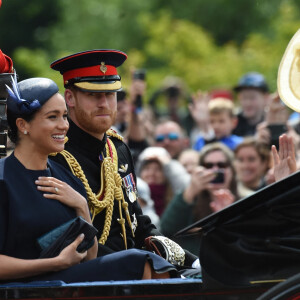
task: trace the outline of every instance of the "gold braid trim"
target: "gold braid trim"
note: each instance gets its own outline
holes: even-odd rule
[[[65,150],[61,151],[60,153],[66,160],[72,173],[81,180],[85,188],[87,195],[89,208],[92,214],[92,222],[96,215],[106,208],[105,218],[103,231],[99,240],[99,243],[104,245],[109,235],[111,225],[114,202],[114,198],[119,202],[119,213],[120,217],[118,221],[121,226],[125,249],[127,249],[127,239],[125,225],[125,220],[122,215],[122,208],[124,209],[127,221],[131,229],[132,235],[134,237],[130,215],[128,209],[128,203],[125,201],[122,189],[122,179],[118,171],[118,157],[116,149],[113,143],[107,138],[108,142],[106,144],[106,150],[107,156],[111,151],[113,156],[104,158],[101,167],[101,188],[98,194],[93,193],[88,183],[88,181],[79,163],[72,154]],[[119,140],[123,140],[123,138],[112,130],[108,130],[107,133],[111,136],[118,138]],[[101,196],[104,192],[104,198],[100,200]],[[51,155],[55,155],[58,153],[54,153]]]
[[[110,129],[106,131],[106,134],[109,136],[114,137],[122,141],[123,141],[123,137],[114,130],[112,129]]]
[[[123,192],[122,187],[122,179],[119,173],[118,172],[118,158],[115,146],[114,147],[113,141],[112,143],[108,137],[107,139],[108,141],[106,145],[106,153],[109,153],[109,150],[108,143],[111,147],[113,161],[115,181],[115,188],[114,192],[115,194],[115,198],[119,203],[119,210],[120,218],[118,221],[122,228],[124,244],[125,244],[125,248],[127,249],[127,240],[125,226],[125,220],[123,219],[122,212],[122,208],[124,209],[127,221],[131,229],[132,235],[134,237],[130,215],[128,209],[128,203],[125,201]]]
[[[96,195],[92,191],[89,185],[86,177],[80,165],[76,159],[68,151],[64,150],[60,152],[60,153],[66,160],[73,174],[81,180],[85,188],[87,195],[89,207],[92,214],[92,222],[94,219],[94,217],[104,209],[106,208],[106,212],[103,231],[98,242],[104,245],[109,235],[112,217],[114,202],[114,180],[112,164],[110,157],[106,157],[103,161],[101,168],[101,182],[103,182],[105,186],[105,192],[103,200],[99,201],[99,199],[101,192]],[[103,185],[101,189],[103,191]]]

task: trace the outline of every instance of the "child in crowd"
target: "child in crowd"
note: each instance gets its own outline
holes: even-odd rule
[[[212,142],[218,141],[223,143],[232,150],[234,150],[238,144],[239,144],[243,141],[242,137],[231,134],[237,124],[237,119],[234,113],[234,107],[233,102],[225,98],[221,98],[216,98],[209,101],[208,106],[210,125],[214,132],[215,137],[210,140],[205,140],[203,136],[199,136],[194,145],[193,148],[198,151],[205,145]]]

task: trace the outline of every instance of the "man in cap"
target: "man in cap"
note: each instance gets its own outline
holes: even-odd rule
[[[256,130],[256,126],[260,123],[264,121],[264,109],[267,104],[269,96],[269,89],[267,84],[263,75],[255,72],[250,72],[241,77],[238,83],[234,88],[234,90],[237,94],[237,99],[239,100],[241,107],[241,112],[238,113],[238,123],[236,127],[232,133],[239,136],[250,136],[255,134]]]
[[[128,57],[125,53],[115,50],[92,50],[74,54],[60,59],[51,64],[51,68],[60,72],[63,76],[65,91],[65,99],[69,109],[70,127],[68,134],[68,141],[65,146],[65,150],[52,158],[62,164],[67,168],[71,169],[74,174],[81,179],[85,186],[94,225],[98,230],[99,248],[98,255],[103,255],[116,251],[132,248],[144,248],[146,237],[162,235],[151,222],[148,216],[143,215],[137,200],[136,178],[132,159],[129,148],[118,134],[110,129],[115,120],[117,111],[117,103],[116,92],[121,90],[121,79],[116,70]],[[185,265],[190,265],[198,258],[189,253],[185,253]]]

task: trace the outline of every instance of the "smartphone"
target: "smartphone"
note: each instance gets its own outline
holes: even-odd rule
[[[138,80],[140,80],[145,81],[146,77],[146,70],[144,69],[138,69],[134,71],[133,75],[133,79]],[[138,113],[142,111],[143,106],[142,97],[141,95],[137,95],[135,100],[134,101],[134,105],[136,109],[136,113]]]
[[[137,69],[139,70],[135,70],[133,74],[133,79],[137,79],[145,81],[146,77],[146,70],[144,69]]]
[[[216,173],[216,177],[210,182],[214,184],[220,183],[224,183],[225,177],[224,175],[224,171],[220,170],[217,170]]]
[[[270,140],[271,145],[275,145],[278,150],[279,144],[279,138],[282,134],[287,132],[287,126],[284,124],[271,124],[266,127],[270,130],[271,138],[271,142]]]

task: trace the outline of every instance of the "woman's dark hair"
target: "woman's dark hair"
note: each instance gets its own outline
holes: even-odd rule
[[[38,110],[33,112],[33,113],[25,115],[26,114],[20,115],[18,115],[13,113],[8,110],[7,109],[7,114],[8,132],[8,136],[12,142],[16,145],[17,145],[19,141],[18,128],[16,124],[16,120],[19,118],[21,118],[28,122],[30,122],[34,117]]]
[[[18,129],[16,123],[17,118],[21,118],[28,122],[32,120],[37,112],[52,96],[59,92],[58,86],[56,84],[53,80],[46,78],[41,78],[39,77],[26,79],[18,83],[16,77],[11,77],[12,83],[12,89],[8,87],[7,108],[7,122],[9,127],[8,131],[8,135],[10,139],[13,143],[18,144],[19,140]]]

